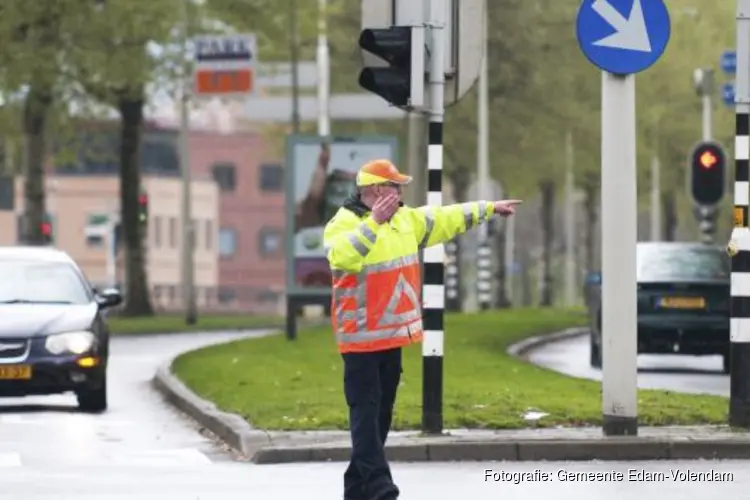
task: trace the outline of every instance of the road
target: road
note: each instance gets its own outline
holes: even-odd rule
[[[237,333],[213,333],[113,339],[110,370],[110,411],[99,416],[77,413],[73,396],[0,401],[0,500],[119,500],[134,498],[141,500],[245,500],[249,498],[284,500],[328,500],[341,498],[342,463],[259,466],[242,461],[198,430],[196,426],[170,408],[150,387],[149,381],[157,367],[173,354],[218,340],[228,340],[245,336]],[[394,474],[405,499],[453,500],[460,497],[487,498],[509,495],[530,500],[598,500],[602,498],[630,498],[637,495],[642,500],[661,500],[666,495],[677,495],[684,500],[703,499],[716,494],[739,499],[750,487],[747,462],[716,462],[662,463],[583,463],[571,464],[535,463],[393,464]],[[671,478],[670,469],[734,473],[723,482],[690,482]],[[622,470],[625,477],[619,481],[560,480],[560,470],[587,472]],[[666,473],[657,483],[628,479],[627,469]],[[514,483],[512,473],[526,473],[539,479],[544,471],[550,474],[546,481]],[[501,481],[485,480],[486,469],[505,475]]]
[[[686,500],[703,500],[714,497],[738,499],[745,497],[750,486],[747,462],[597,463],[528,463],[480,463],[394,464],[394,477],[402,491],[401,499],[454,500],[458,498],[486,499],[499,498],[523,498],[527,500],[584,500],[619,499],[660,500],[671,497]],[[342,498],[340,482],[343,465],[335,463],[274,466],[260,466],[232,463],[216,464],[211,466],[150,468],[138,466],[84,469],[78,468],[29,469],[16,472],[0,468],[0,500],[115,500],[136,498],[140,500],[245,500],[249,499],[300,500],[337,500]],[[697,473],[715,472],[721,481],[696,480],[688,481],[677,471]],[[486,469],[496,474],[500,481],[486,480]],[[526,476],[526,481],[516,482],[522,475]],[[574,473],[589,474],[584,479]],[[622,480],[611,471],[621,472]],[[544,481],[529,481],[546,476]],[[604,480],[597,481],[597,471]]]
[[[729,396],[729,377],[722,373],[722,358],[718,356],[640,355],[638,359],[638,386],[644,388],[673,390],[680,392]],[[528,358],[533,363],[577,377],[601,380],[601,371],[590,367],[589,362],[589,337],[585,335],[568,340],[548,344],[531,352]]]
[[[166,335],[151,337],[116,337],[112,339],[108,380],[110,409],[100,416],[78,413],[73,395],[0,400],[0,468],[85,466],[109,464],[116,465],[199,465],[232,458],[208,438],[201,435],[193,425],[162,401],[161,397],[150,387],[150,381],[159,365],[177,353],[215,341],[243,337],[242,333],[212,333],[208,334]]]

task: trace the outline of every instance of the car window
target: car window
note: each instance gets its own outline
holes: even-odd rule
[[[67,263],[8,260],[0,260],[0,302],[57,302],[77,304],[88,304],[92,299],[89,291],[75,267]]]
[[[648,248],[650,249],[639,248],[637,257],[638,263],[638,279],[654,280],[659,279],[728,279],[730,272],[729,257],[715,248],[700,248],[678,247],[674,248],[660,247]]]

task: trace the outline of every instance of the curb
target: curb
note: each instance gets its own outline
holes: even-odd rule
[[[420,436],[418,432],[395,433],[386,450],[389,461],[397,462],[504,461],[612,461],[750,459],[750,433],[729,432],[724,428],[694,427],[677,430],[677,434],[670,435],[669,429],[641,428],[640,436],[604,437],[598,429],[559,429],[550,437],[544,436],[544,429],[537,435],[529,435],[537,430],[514,431],[478,432],[481,436],[462,435]],[[171,371],[173,357],[158,369],[151,384],[168,402],[256,464],[274,464],[308,462],[348,461],[350,456],[349,434],[345,431],[280,432],[255,429],[240,416],[222,411],[214,404],[193,393]],[[542,345],[584,334],[587,330],[583,328],[575,328],[530,338],[512,345],[507,352],[521,358]],[[668,435],[659,436],[653,433],[663,431]]]
[[[686,441],[664,438],[660,439],[632,437],[572,439],[534,439],[500,442],[483,442],[443,443],[387,446],[386,452],[389,462],[451,462],[455,461],[474,462],[509,461],[642,461],[665,460],[738,460],[750,458],[750,439],[732,440],[725,439]],[[347,445],[323,448],[305,447],[268,448],[258,450],[252,458],[255,464],[274,464],[308,462],[349,461],[350,449]]]
[[[532,351],[548,344],[577,337],[587,334],[589,331],[589,327],[576,327],[548,334],[544,334],[528,338],[511,345],[506,352],[510,355],[519,358],[524,358]]]

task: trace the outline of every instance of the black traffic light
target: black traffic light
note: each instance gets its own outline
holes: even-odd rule
[[[148,222],[149,214],[149,198],[147,193],[141,192],[138,199],[138,216],[139,224],[146,226]]]
[[[388,65],[384,67],[364,67],[359,76],[359,86],[378,95],[393,105],[400,107],[417,107],[423,105],[424,83],[424,29],[420,27],[393,26],[389,28],[364,29],[359,36],[359,48],[385,61]]]
[[[719,144],[712,142],[701,142],[694,149],[690,157],[691,179],[691,194],[696,204],[709,206],[718,204],[724,195],[725,187],[726,155]]]

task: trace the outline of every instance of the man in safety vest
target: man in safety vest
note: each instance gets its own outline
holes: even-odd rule
[[[393,481],[384,450],[402,370],[401,347],[422,341],[420,265],[418,255],[420,249],[445,242],[498,214],[511,215],[520,201],[476,202],[437,207],[412,208],[403,205],[401,187],[411,181],[411,177],[401,174],[389,160],[376,160],[363,165],[356,177],[357,192],[349,198],[328,223],[324,232],[324,242],[333,277],[332,322],[339,349],[344,361],[344,392],[348,407],[353,450],[350,463],[344,475],[345,500],[392,500],[398,498],[399,490]]]

